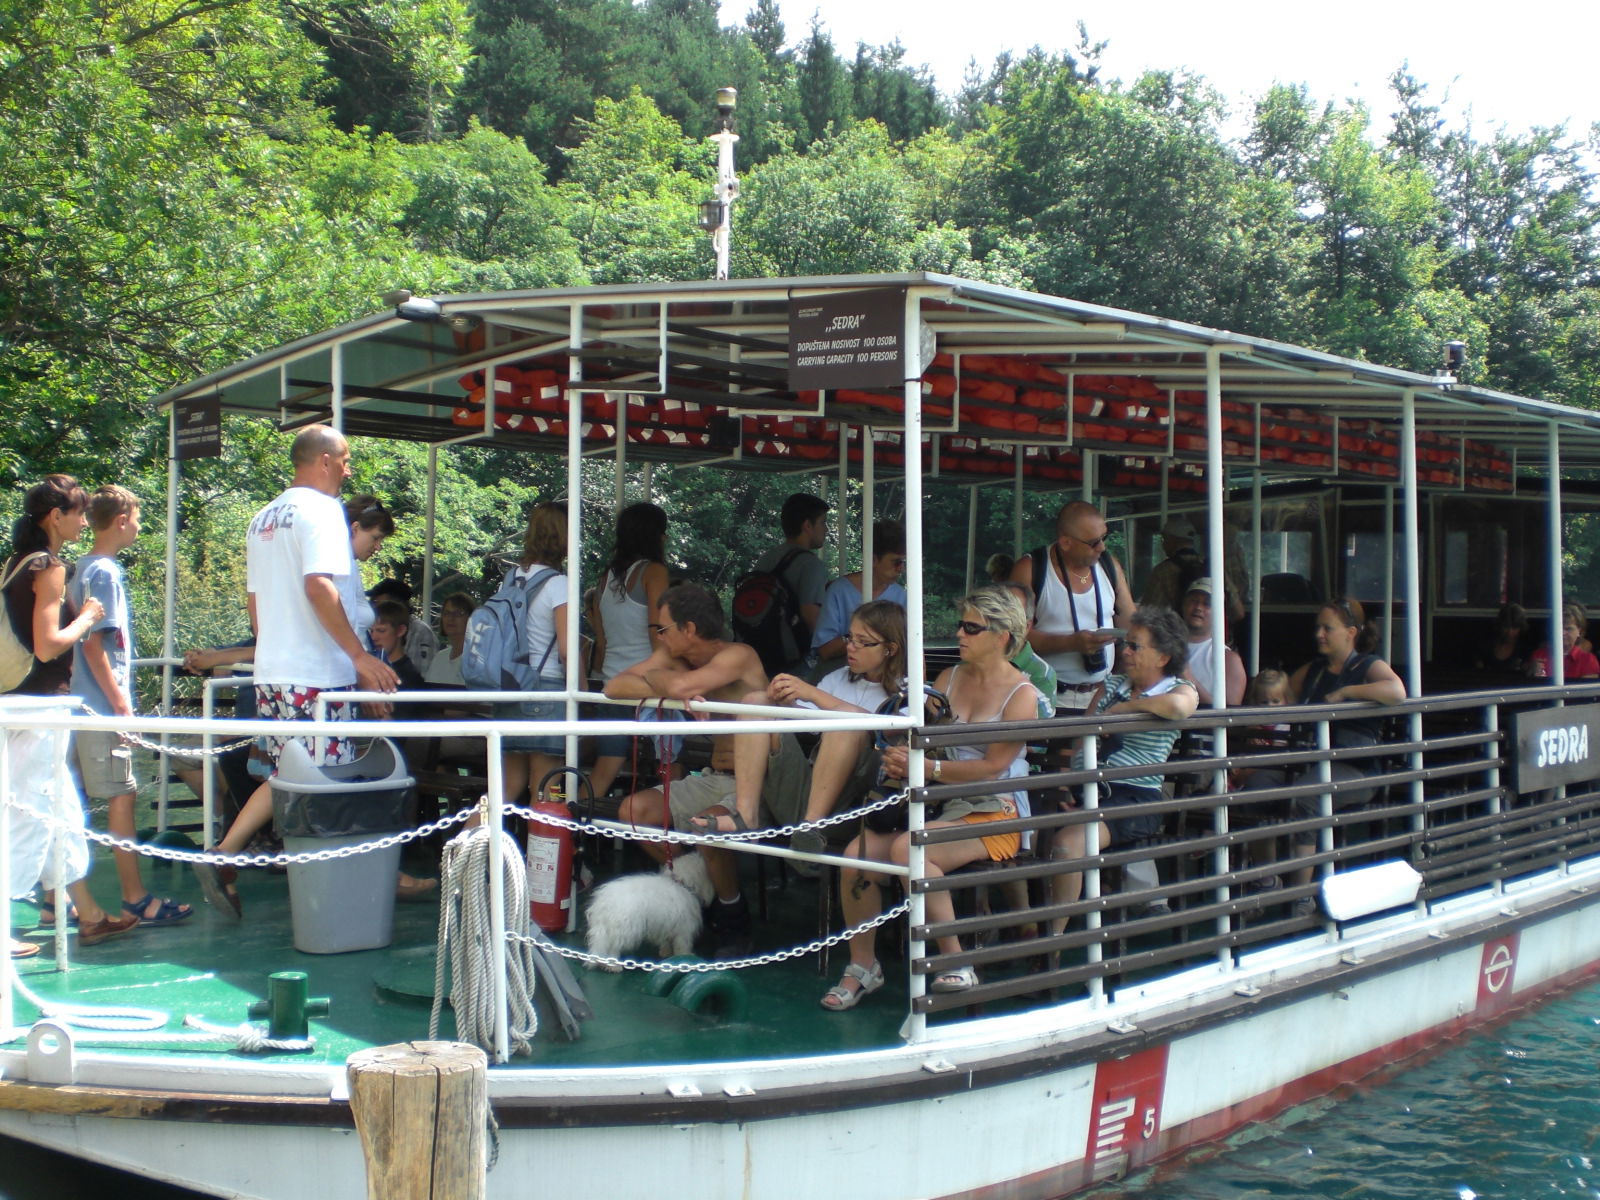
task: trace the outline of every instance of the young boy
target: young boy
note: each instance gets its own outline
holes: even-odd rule
[[[412,615],[406,605],[395,600],[381,599],[374,604],[374,619],[368,630],[368,636],[379,658],[386,662],[398,677],[400,690],[422,689],[426,686],[420,669],[407,654],[406,645]]]
[[[93,551],[78,561],[69,588],[71,603],[80,609],[87,597],[99,599],[105,614],[73,652],[71,690],[100,715],[132,715],[132,630],[123,573],[114,556],[132,545],[140,532],[140,501],[128,489],[108,484],[91,496],[88,514],[94,538]],[[80,732],[72,739],[85,791],[89,799],[109,802],[108,828],[115,837],[135,838],[134,802],[137,785],[132,762],[132,749],[119,734],[108,732]],[[193,907],[151,894],[143,885],[137,853],[118,849],[114,855],[125,912],[139,917],[142,926],[172,925],[193,916]]]

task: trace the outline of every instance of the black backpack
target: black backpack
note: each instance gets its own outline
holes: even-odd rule
[[[769,677],[787,670],[809,649],[808,631],[800,612],[798,597],[784,574],[788,566],[804,550],[791,548],[772,568],[752,570],[735,583],[730,609],[735,639],[755,649]]]

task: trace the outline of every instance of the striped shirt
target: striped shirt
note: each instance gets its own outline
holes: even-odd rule
[[[1174,728],[1156,728],[1106,737],[1101,740],[1100,767],[1114,767],[1162,763],[1166,761],[1180,731]],[[1104,692],[1096,709],[1097,716],[1115,705],[1133,698],[1134,688],[1126,676],[1112,675],[1106,679]],[[1181,687],[1193,690],[1193,683],[1174,676],[1167,676],[1142,694],[1147,697],[1161,695]],[[1160,774],[1130,778],[1118,781],[1127,786],[1157,788],[1163,784]],[[1080,750],[1074,757],[1074,768],[1083,768],[1083,756]]]

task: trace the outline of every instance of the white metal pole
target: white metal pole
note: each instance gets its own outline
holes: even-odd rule
[[[421,607],[422,619],[431,620],[434,582],[434,547],[436,524],[437,498],[438,446],[430,445],[428,454],[425,520],[425,536]]]
[[[1384,520],[1384,592],[1385,614],[1382,651],[1384,659],[1392,663],[1394,658],[1393,641],[1395,588],[1394,583],[1394,512],[1395,488],[1391,485],[1385,487]],[[1420,568],[1409,558],[1409,547],[1406,568],[1408,577]],[[1403,400],[1403,412],[1411,415],[1411,428],[1414,437],[1414,405],[1405,408]],[[1402,483],[1407,472],[1404,455],[1408,452],[1402,447]],[[1416,469],[1412,463],[1409,473],[1414,478]],[[1413,397],[1413,393],[1407,390],[1406,397]]]
[[[1211,625],[1211,708],[1218,712],[1227,706],[1226,626],[1228,603],[1224,564],[1226,478],[1222,452],[1221,419],[1220,348],[1208,346],[1205,355],[1207,451],[1207,556],[1212,584]],[[1212,753],[1219,758],[1227,757],[1227,729],[1219,723],[1212,731]],[[1212,788],[1219,795],[1228,790],[1226,769],[1219,767],[1214,773]],[[1217,950],[1217,960],[1226,970],[1234,965],[1232,952],[1225,944]],[[1165,516],[1168,504],[1168,473],[1163,459],[1162,490],[1162,511]],[[1227,936],[1231,919],[1225,914],[1217,917],[1215,927],[1219,937]],[[1221,805],[1216,816],[1220,832],[1226,830],[1227,810]],[[1225,850],[1216,857],[1225,871]],[[1226,902],[1226,888],[1219,889],[1219,900]]]
[[[1262,549],[1262,530],[1263,487],[1262,473],[1258,466],[1252,476],[1252,551],[1254,567],[1251,585],[1251,605],[1250,672],[1252,676],[1259,673],[1261,661],[1261,630],[1262,578],[1264,573]]]
[[[343,434],[344,383],[343,378],[343,353],[344,343],[336,341],[331,347],[330,356],[331,423],[333,428]]]
[[[171,662],[176,656],[177,571],[176,566],[178,534],[178,498],[180,475],[177,445],[176,403],[169,407],[169,445],[167,483],[166,541],[164,590],[165,612],[163,620],[163,658],[167,660],[162,667],[161,714],[172,715],[173,671]],[[168,755],[163,750],[158,757],[160,783],[158,791],[156,829],[164,833],[168,826],[170,775]]]
[[[11,876],[11,848],[12,814],[8,799],[12,796],[10,742],[12,730],[8,726],[0,730],[0,901],[7,905],[8,918],[6,924],[9,939],[10,931],[10,907],[13,890]],[[0,1032],[9,1039],[15,1026],[14,1001],[11,969],[0,972]],[[58,920],[65,923],[68,902],[63,898],[58,898],[57,906]]]
[[[965,591],[971,593],[976,576],[977,534],[980,498],[980,488],[976,485],[969,485],[969,504],[966,555]]]
[[[1014,471],[1012,493],[1012,517],[1013,531],[1012,554],[1014,559],[1020,557],[1023,552],[1024,496],[1023,449],[1019,446],[1014,449]]]
[[[1403,506],[1403,540],[1405,576],[1405,648],[1407,659],[1407,695],[1414,698],[1422,696],[1421,606],[1422,592],[1416,433],[1415,390],[1406,388],[1402,396],[1402,443],[1399,449]],[[1420,833],[1422,828],[1423,783],[1419,776],[1410,784],[1410,799],[1417,807],[1412,816],[1413,830]],[[1393,571],[1392,564],[1392,519],[1387,527],[1386,546],[1390,549],[1385,568],[1391,615],[1385,626],[1387,632],[1392,626]],[[1409,715],[1408,732],[1411,741],[1420,742],[1422,735],[1422,713],[1414,712]],[[1421,750],[1409,754],[1409,765],[1413,772],[1420,772],[1424,764]],[[1392,486],[1387,491],[1386,515],[1392,517],[1393,491]],[[1419,901],[1419,908],[1425,909],[1426,901]]]
[[[569,722],[577,721],[578,707],[574,694],[588,684],[582,670],[582,646],[581,623],[583,606],[582,561],[582,391],[570,386],[567,395],[567,527],[569,596],[565,614],[567,654],[564,673],[567,692],[565,715]],[[582,381],[583,309],[581,304],[574,304],[570,312],[569,335],[569,383]],[[574,768],[579,763],[579,737],[574,731],[565,737],[565,763]],[[568,912],[575,915],[575,905]],[[530,799],[538,798],[530,791]]]
[[[874,551],[872,529],[875,512],[875,442],[872,426],[863,426],[863,452],[862,459],[863,483],[860,542],[863,602],[873,600],[872,556]],[[839,523],[842,533],[843,519]]]
[[[504,804],[503,764],[499,731],[489,728],[486,745],[486,781],[488,788],[487,812],[483,815],[489,830],[489,888],[491,944],[491,985],[494,1010],[495,1061],[505,1062],[510,1060],[509,1019],[507,1004],[507,954],[505,920],[505,894],[503,874]]]
[[[1552,418],[1547,425],[1547,456],[1549,477],[1547,504],[1548,547],[1547,558],[1549,576],[1548,583],[1551,609],[1549,619],[1550,681],[1553,686],[1563,687],[1565,683],[1562,641],[1563,617],[1561,611],[1564,601],[1561,557],[1562,535],[1559,437],[1557,424]]]
[[[908,646],[907,683],[912,715],[920,715],[926,680],[924,624],[924,553],[921,454],[921,381],[914,374],[904,382],[904,474],[906,501],[906,518]],[[914,349],[921,344],[920,297],[908,289],[905,302],[902,345],[909,375]],[[910,972],[911,1014],[904,1027],[907,1041],[920,1042],[926,1034],[926,1016],[916,1010],[918,1000],[927,992],[927,981],[924,975]],[[908,852],[909,877],[914,881],[925,878],[925,849],[913,839]],[[909,756],[909,787],[925,786],[925,755],[917,750]],[[913,888],[909,918],[913,929],[926,923],[926,896]],[[918,832],[924,824],[921,807],[912,805],[910,829]],[[915,938],[908,947],[913,962],[925,954],[925,942]]]
[[[835,527],[840,531],[835,540],[836,575],[844,575],[847,570],[847,564],[843,531],[848,518],[847,500],[848,464],[848,442],[849,426],[842,420],[839,424],[839,439],[837,469],[837,498]]]
[[[1420,542],[1420,511],[1416,451],[1415,391],[1407,388],[1402,395],[1402,443],[1401,447],[1403,544],[1405,567],[1405,650],[1408,666],[1407,673],[1408,695],[1415,698],[1422,695],[1421,609],[1422,593]],[[1415,718],[1418,723],[1413,736],[1420,735],[1420,713]]]

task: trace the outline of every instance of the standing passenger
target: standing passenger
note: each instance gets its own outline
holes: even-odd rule
[[[69,694],[70,662],[63,653],[82,639],[106,614],[99,601],[90,596],[81,612],[67,620],[66,567],[59,554],[66,542],[78,539],[86,527],[87,495],[72,476],[53,473],[29,490],[13,530],[13,554],[3,571],[5,614],[17,639],[34,654],[34,668],[11,695],[56,696]],[[88,844],[82,833],[83,809],[64,771],[57,768],[66,731],[17,727],[6,734],[11,765],[11,794],[5,797],[3,816],[10,826],[11,877],[17,896],[29,895],[36,883],[65,887],[77,907],[80,945],[90,945],[133,929],[138,923],[138,915],[126,913],[114,918],[98,905],[83,880],[89,868]],[[37,953],[37,945],[9,940],[11,957],[27,957]],[[56,876],[57,842],[64,842],[64,875]],[[41,906],[42,923],[52,928],[57,914],[52,907]],[[76,828],[64,827],[69,818]]]
[[[650,622],[670,581],[665,563],[667,517],[663,510],[654,504],[642,502],[625,507],[617,516],[614,553],[599,581],[593,618],[601,687],[626,668],[649,657],[659,644]],[[630,739],[625,735],[609,735],[598,738],[597,757],[589,780],[595,796],[604,796],[610,791],[628,754]],[[626,715],[624,711],[602,706],[611,715]]]
[[[1125,574],[1115,559],[1104,551],[1108,525],[1095,506],[1079,501],[1064,505],[1057,517],[1057,540],[1017,560],[1011,579],[1032,589],[1036,599],[1036,621],[1028,637],[1029,645],[1053,667],[1057,675],[1056,712],[1081,713],[1089,707],[1098,688],[1111,671],[1115,637],[1110,627],[1125,628],[1134,608]]]
[[[282,721],[312,720],[320,693],[350,690],[393,692],[397,687],[396,675],[361,644],[347,613],[341,583],[353,569],[350,525],[337,498],[349,471],[350,446],[342,434],[328,426],[313,425],[295,437],[290,456],[294,472],[290,487],[254,515],[247,532],[248,609],[257,637],[253,674],[261,713]],[[237,855],[272,817],[270,779],[259,786],[215,849]],[[234,867],[197,863],[194,867],[207,901],[221,913],[237,918],[242,915]],[[336,764],[354,760],[354,741],[343,737],[323,738],[326,762]],[[353,720],[356,715],[354,703],[335,701],[326,705],[327,720]],[[274,760],[293,735],[269,736],[268,749]]]
[[[100,602],[106,614],[73,650],[71,689],[98,715],[134,715],[132,686],[133,632],[123,572],[115,556],[133,545],[140,531],[140,501],[126,488],[110,485],[100,488],[91,499],[88,511],[94,538],[93,552],[78,561],[68,591],[72,604],[81,610],[90,596]],[[137,788],[131,747],[118,732],[79,731],[73,741],[85,794],[90,800],[108,803],[107,828],[114,836],[131,841],[136,837],[134,806]],[[124,911],[138,916],[144,925],[172,925],[194,915],[191,906],[153,895],[143,886],[138,853],[120,848],[113,850]]]
[[[548,502],[536,505],[529,513],[522,555],[509,577],[526,585],[542,576],[548,576],[526,608],[523,646],[529,663],[536,665],[536,691],[565,691],[566,684],[564,665],[568,657],[566,609],[570,596],[570,579],[563,571],[567,555],[567,520],[565,504]],[[513,804],[525,788],[536,788],[544,776],[564,763],[565,737],[558,734],[508,736],[502,739],[503,796]],[[557,700],[495,702],[492,714],[501,721],[565,719],[565,703]]]

